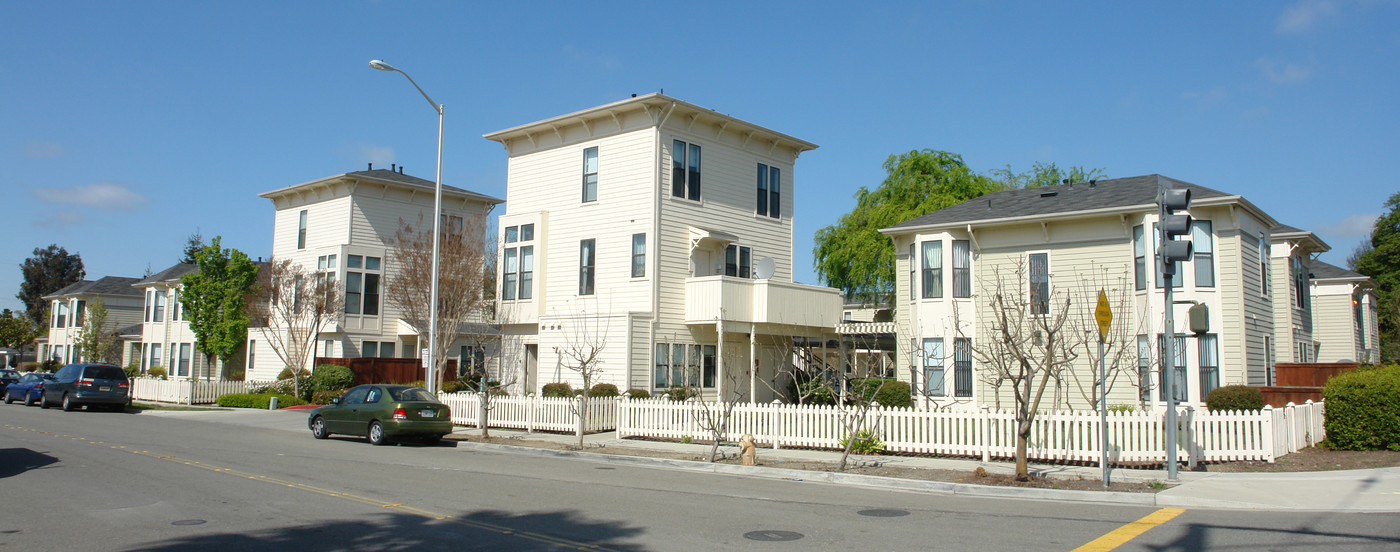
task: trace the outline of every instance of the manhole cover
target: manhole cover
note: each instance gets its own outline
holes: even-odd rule
[[[743,535],[746,539],[767,542],[773,542],[792,541],[800,539],[805,536],[800,533],[790,531],[772,530],[761,530],[746,533]]]
[[[870,517],[900,517],[910,515],[909,511],[897,509],[868,509],[857,512],[860,515]]]
[[[198,519],[189,519],[185,520],[178,520],[170,523],[171,525],[178,526],[189,526],[200,525],[206,523],[206,520]]]

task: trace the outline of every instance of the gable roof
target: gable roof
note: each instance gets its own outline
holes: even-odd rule
[[[139,281],[139,278],[134,278],[111,276],[107,276],[95,281],[82,280],[42,297],[48,299],[80,295],[101,295],[135,297],[141,297],[143,293],[133,289],[132,285]]]
[[[147,286],[153,284],[163,283],[174,280],[178,280],[185,274],[197,271],[197,265],[189,263],[179,263],[162,271],[154,274],[133,284],[135,286]]]
[[[1369,281],[1370,279],[1368,276],[1343,268],[1318,260],[1314,260],[1311,264],[1311,273],[1314,280]]]
[[[1287,225],[1280,224],[1272,227],[1269,231],[1271,240],[1291,240],[1304,245],[1306,250],[1316,252],[1322,252],[1329,251],[1331,247],[1310,231],[1300,229]]]
[[[381,169],[370,169],[362,171],[347,172],[262,193],[258,196],[270,199],[300,190],[300,189],[325,184],[342,179],[368,181],[390,186],[432,192],[437,188],[435,182],[391,170]],[[480,201],[492,205],[504,203],[504,200],[445,184],[441,186],[444,196]]]
[[[995,192],[882,229],[884,234],[898,234],[919,229],[958,226],[969,224],[994,224],[1148,211],[1157,209],[1156,198],[1160,182],[1174,189],[1190,189],[1192,205],[1240,203],[1259,214],[1271,225],[1274,221],[1242,197],[1156,174]]]

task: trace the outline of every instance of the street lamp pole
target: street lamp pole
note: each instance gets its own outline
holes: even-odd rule
[[[436,346],[439,276],[440,225],[442,216],[441,203],[442,190],[441,179],[444,105],[434,102],[408,74],[378,59],[368,62],[372,68],[383,71],[398,72],[407,78],[431,105],[438,115],[438,138],[434,204],[430,297],[428,343],[425,372],[425,386],[429,392],[436,393]]]

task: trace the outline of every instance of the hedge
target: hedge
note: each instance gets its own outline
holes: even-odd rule
[[[1330,448],[1350,450],[1400,450],[1400,366],[1392,365],[1381,368],[1348,372],[1331,378],[1324,387],[1324,425],[1327,436],[1326,443]]]
[[[575,394],[570,384],[565,382],[559,382],[557,383],[549,383],[544,385],[541,390],[542,397],[554,397],[573,398]]]
[[[627,395],[632,399],[647,399],[651,398],[651,393],[646,389],[637,388],[633,388],[626,391]]]
[[[589,396],[592,397],[617,397],[620,393],[618,389],[614,384],[606,383],[600,383],[595,385],[590,389]]]
[[[1256,411],[1264,408],[1264,398],[1262,393],[1259,389],[1241,385],[1229,385],[1214,389],[1207,394],[1206,401],[1207,408],[1210,412],[1223,411]]]
[[[315,367],[309,381],[309,386],[313,395],[317,392],[345,389],[352,386],[354,378],[354,373],[349,367],[330,364],[323,364]]]
[[[219,396],[216,400],[216,404],[225,407],[245,408],[268,409],[271,397],[278,396],[279,408],[306,404],[308,403],[291,395],[266,393],[254,394],[242,393],[238,394],[228,394]]]
[[[868,401],[872,399],[884,407],[913,407],[913,401],[909,383],[887,378],[860,378],[852,381],[852,391],[856,396]]]

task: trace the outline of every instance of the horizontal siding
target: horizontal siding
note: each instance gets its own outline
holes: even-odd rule
[[[1336,362],[1342,360],[1358,360],[1361,355],[1357,348],[1356,327],[1350,293],[1346,294],[1314,295],[1313,314],[1316,323],[1314,336],[1320,344],[1317,362]]]

